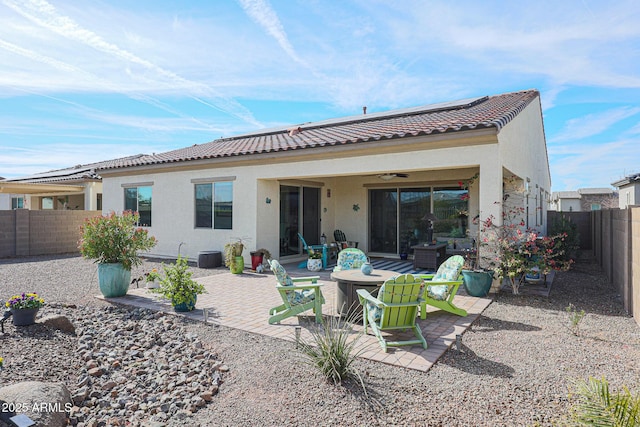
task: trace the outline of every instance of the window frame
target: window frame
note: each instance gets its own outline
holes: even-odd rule
[[[153,182],[144,182],[140,183],[134,183],[122,184],[123,192],[124,211],[129,210],[140,213],[140,220],[136,225],[140,227],[151,227],[153,223],[152,217],[153,215]],[[146,189],[149,188],[148,215],[148,223],[146,222],[147,214],[140,211],[141,193],[140,189]],[[127,202],[132,199],[127,197],[128,190],[135,189],[136,193],[135,202],[135,210]]]
[[[236,176],[226,176],[224,177],[215,177],[192,179],[194,203],[194,213],[193,218],[194,229],[213,230],[233,230],[233,183],[236,179]],[[201,201],[199,204],[198,191],[198,186],[209,186],[208,191],[204,192],[205,199],[210,198],[210,206],[203,205]],[[222,186],[230,185],[229,194],[230,200],[220,200],[219,198],[225,191]],[[224,222],[221,215],[223,203],[230,207],[226,216],[228,220]],[[202,213],[199,213],[199,206],[206,206],[207,210],[203,213],[205,222],[198,222],[202,219]]]

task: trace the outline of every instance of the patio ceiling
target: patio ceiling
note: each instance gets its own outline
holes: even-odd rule
[[[49,184],[37,183],[11,182],[4,182],[0,181],[0,193],[19,194],[50,194],[73,193],[82,193],[84,190],[84,186],[72,185]]]

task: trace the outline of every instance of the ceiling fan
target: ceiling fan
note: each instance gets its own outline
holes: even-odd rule
[[[381,174],[377,175],[378,178],[385,181],[389,181],[395,178],[407,178],[409,175],[405,173],[384,173],[386,174]]]

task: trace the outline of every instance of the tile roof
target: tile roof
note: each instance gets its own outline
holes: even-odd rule
[[[132,156],[82,165],[77,165],[72,167],[44,172],[28,176],[6,180],[7,182],[38,183],[76,182],[96,180],[102,179],[97,172],[97,169],[121,164],[145,156],[144,153]]]
[[[498,131],[514,118],[539,95],[537,90],[522,91],[461,101],[365,115],[308,123],[220,139],[209,142],[167,152],[111,161],[99,167],[99,169],[111,169],[147,165],[160,164],[284,151],[365,143],[374,143],[378,141],[487,128],[494,128]]]

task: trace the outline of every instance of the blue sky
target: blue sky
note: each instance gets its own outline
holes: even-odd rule
[[[9,178],[134,154],[166,151],[258,129],[360,114],[364,105],[372,112],[534,88],[541,92],[553,191],[605,186],[627,174],[640,171],[640,1],[579,0],[493,1],[282,0],[192,1],[124,0],[94,1],[0,0],[0,176]]]

